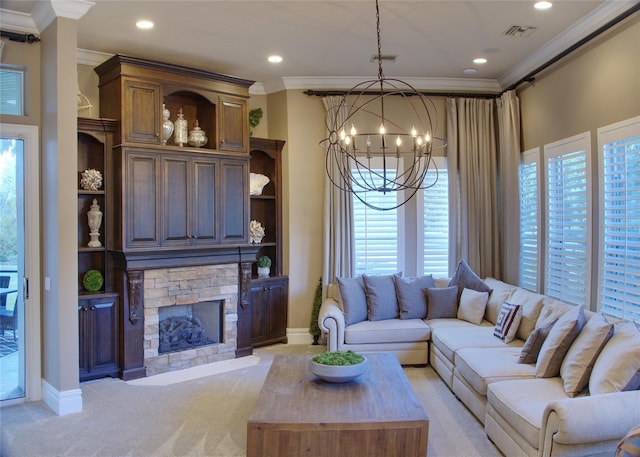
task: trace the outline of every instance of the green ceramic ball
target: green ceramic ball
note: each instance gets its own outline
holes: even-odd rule
[[[96,270],[90,270],[85,273],[83,280],[83,285],[86,290],[90,292],[95,292],[100,290],[104,284],[104,280],[103,276],[100,271]]]

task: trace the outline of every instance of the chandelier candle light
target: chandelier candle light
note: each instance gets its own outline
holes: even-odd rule
[[[420,190],[433,186],[437,180],[437,172],[433,180],[425,179],[430,166],[436,167],[431,160],[434,149],[445,148],[447,141],[434,135],[437,125],[435,113],[436,109],[432,101],[409,84],[399,79],[384,77],[382,62],[379,4],[376,0],[376,18],[378,75],[377,79],[360,82],[343,95],[338,105],[329,111],[327,118],[328,137],[320,142],[327,145],[325,164],[328,177],[337,188],[353,193],[364,205],[376,210],[391,210],[402,206]],[[404,105],[402,111],[413,117],[413,123],[408,125],[392,120],[385,115],[385,100],[389,101],[390,96],[400,97]],[[397,193],[398,198],[389,206],[379,206],[367,200],[367,194],[372,192]],[[378,131],[362,131],[359,124],[379,125]]]

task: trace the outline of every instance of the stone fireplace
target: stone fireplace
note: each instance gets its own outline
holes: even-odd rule
[[[147,376],[223,360],[234,358],[237,345],[237,310],[239,286],[238,264],[228,264],[152,269],[144,271],[144,296],[143,300],[144,314],[144,364]],[[179,333],[183,335],[184,342],[167,347],[167,338],[176,341]],[[161,340],[160,333],[161,320],[164,327],[163,334],[167,331],[174,332],[170,337],[164,336],[164,344]]]

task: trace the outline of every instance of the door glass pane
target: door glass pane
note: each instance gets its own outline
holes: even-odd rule
[[[23,173],[24,141],[17,139],[2,138],[0,142],[0,319],[0,401],[24,397],[24,302],[19,278],[24,277],[24,222]]]

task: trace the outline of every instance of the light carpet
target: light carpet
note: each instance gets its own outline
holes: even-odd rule
[[[40,402],[10,406],[0,409],[0,455],[7,457],[38,457],[42,456],[101,457],[190,456],[245,457],[246,441],[246,424],[275,354],[311,354],[323,351],[323,347],[302,345],[276,345],[256,350],[250,359],[221,367],[211,368],[215,374],[209,374],[204,369],[158,378],[146,378],[146,383],[107,379],[81,383],[84,407],[81,413],[58,417]],[[455,397],[431,368],[406,367],[404,371],[430,419],[428,457],[498,457],[502,455],[486,437],[481,425]]]

